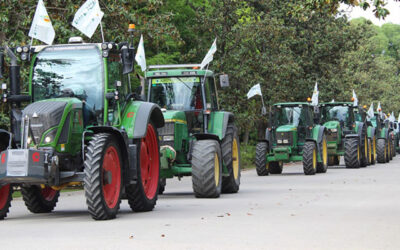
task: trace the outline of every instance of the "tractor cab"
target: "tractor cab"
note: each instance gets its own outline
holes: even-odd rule
[[[344,102],[336,102],[334,103],[322,103],[320,106],[321,121],[324,126],[331,132],[330,135],[335,134],[340,134],[341,136],[352,133],[354,127],[355,121],[360,118],[357,112],[353,112],[354,108],[352,103]]]

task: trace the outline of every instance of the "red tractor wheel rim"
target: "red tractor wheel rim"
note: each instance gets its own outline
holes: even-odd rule
[[[10,184],[3,186],[0,188],[0,210],[4,208],[7,202],[9,197],[8,197],[10,189]]]
[[[42,197],[46,200],[48,201],[52,201],[55,197],[57,193],[57,190],[55,190],[50,187],[45,186],[47,187],[42,188],[41,193]]]
[[[159,152],[157,140],[155,131],[152,125],[148,124],[146,137],[141,140],[140,162],[141,174],[142,183],[145,195],[148,199],[152,199],[155,197],[159,180]]]
[[[114,146],[109,146],[106,151],[103,160],[103,176],[102,187],[104,199],[106,203],[109,208],[113,208],[117,205],[120,193],[121,187],[121,169],[119,156],[117,151]],[[110,182],[104,174],[111,175],[111,180]]]

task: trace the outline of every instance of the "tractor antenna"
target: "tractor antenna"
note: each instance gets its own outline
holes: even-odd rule
[[[103,26],[101,20],[100,21],[100,26],[102,38],[102,42],[104,43],[105,41],[104,37]]]

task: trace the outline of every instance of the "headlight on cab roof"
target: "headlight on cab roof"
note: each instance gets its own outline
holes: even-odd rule
[[[335,133],[336,131],[337,133],[337,129],[335,128],[331,129],[330,130],[330,131]]]
[[[163,141],[174,141],[174,136],[168,135],[170,136],[163,136]]]

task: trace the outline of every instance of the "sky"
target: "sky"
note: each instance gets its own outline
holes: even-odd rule
[[[373,8],[370,8],[365,11],[362,8],[358,7],[349,7],[348,5],[342,4],[340,8],[340,9],[345,11],[350,19],[354,18],[363,17],[364,17],[370,20],[375,24],[380,26],[385,23],[391,23],[400,24],[400,2],[396,2],[393,0],[387,0],[387,5],[384,7],[389,10],[390,14],[384,20],[376,18],[373,13]]]

